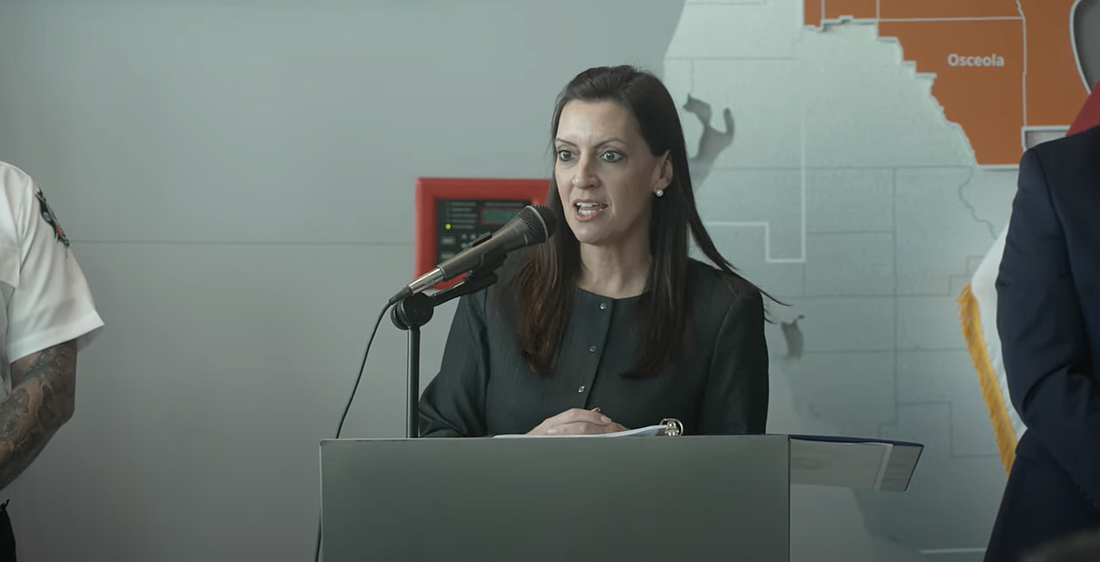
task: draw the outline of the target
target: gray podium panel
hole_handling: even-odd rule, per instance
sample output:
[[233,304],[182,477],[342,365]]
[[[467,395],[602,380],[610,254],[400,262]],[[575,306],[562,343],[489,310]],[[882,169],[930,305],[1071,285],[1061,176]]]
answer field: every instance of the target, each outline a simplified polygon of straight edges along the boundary
[[789,445],[786,435],[722,437],[696,436],[664,437],[488,439],[331,439],[321,442],[321,490],[324,562],[365,561],[500,561],[627,560],[633,561],[716,560],[788,561],[789,557]]

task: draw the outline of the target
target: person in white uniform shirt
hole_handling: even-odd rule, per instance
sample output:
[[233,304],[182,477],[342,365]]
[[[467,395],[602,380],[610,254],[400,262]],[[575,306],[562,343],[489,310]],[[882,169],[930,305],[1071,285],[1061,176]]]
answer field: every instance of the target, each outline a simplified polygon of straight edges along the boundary
[[[74,412],[77,352],[85,348],[100,332],[104,324],[95,307],[88,284],[71,251],[69,241],[40,189],[30,176],[15,166],[0,161],[0,297],[4,305],[0,312],[0,415],[0,492],[27,469],[62,425],[70,419]],[[5,499],[0,506],[0,560],[15,560],[15,541]]]

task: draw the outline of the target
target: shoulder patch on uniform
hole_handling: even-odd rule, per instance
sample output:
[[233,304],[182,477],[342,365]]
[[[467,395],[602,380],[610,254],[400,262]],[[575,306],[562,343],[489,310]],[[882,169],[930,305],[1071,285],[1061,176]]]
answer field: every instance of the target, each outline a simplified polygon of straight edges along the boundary
[[54,232],[55,238],[67,247],[69,247],[69,241],[64,231],[61,227],[55,215],[49,205],[42,190],[38,189],[36,194],[40,207],[40,213],[45,222],[50,225]]

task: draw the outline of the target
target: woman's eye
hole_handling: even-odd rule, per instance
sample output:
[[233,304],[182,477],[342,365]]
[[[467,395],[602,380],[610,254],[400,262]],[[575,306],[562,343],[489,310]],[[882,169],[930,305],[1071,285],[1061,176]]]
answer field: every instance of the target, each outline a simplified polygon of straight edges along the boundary
[[603,154],[604,160],[610,162],[616,162],[622,159],[622,155],[620,153],[613,151],[608,151]]
[[564,161],[570,160],[572,157],[572,153],[567,150],[558,150],[557,153],[558,159]]

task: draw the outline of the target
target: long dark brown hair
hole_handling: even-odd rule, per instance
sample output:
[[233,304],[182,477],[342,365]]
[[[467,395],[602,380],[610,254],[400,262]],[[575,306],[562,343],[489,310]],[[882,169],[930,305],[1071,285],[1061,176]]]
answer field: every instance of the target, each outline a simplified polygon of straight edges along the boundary
[[[551,142],[555,139],[563,107],[570,101],[613,101],[628,111],[654,157],[670,152],[673,176],[662,197],[654,199],[649,229],[649,239],[652,262],[643,297],[641,322],[645,332],[640,347],[644,352],[630,376],[649,376],[680,357],[690,337],[687,320],[687,273],[689,257],[689,232],[704,255],[727,275],[737,276],[732,265],[719,253],[704,226],[695,203],[683,131],[674,101],[662,82],[653,75],[630,65],[591,68],[579,74],[559,93],[551,121]],[[509,284],[516,297],[518,343],[524,356],[536,371],[546,374],[553,370],[569,316],[580,267],[579,243],[571,230],[562,223],[548,241],[526,253]],[[546,202],[564,221],[565,211],[552,174]],[[746,282],[738,285],[759,291],[754,285]]]

